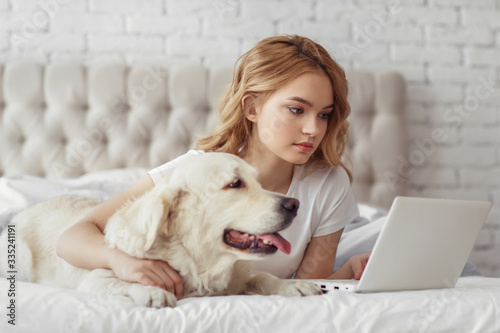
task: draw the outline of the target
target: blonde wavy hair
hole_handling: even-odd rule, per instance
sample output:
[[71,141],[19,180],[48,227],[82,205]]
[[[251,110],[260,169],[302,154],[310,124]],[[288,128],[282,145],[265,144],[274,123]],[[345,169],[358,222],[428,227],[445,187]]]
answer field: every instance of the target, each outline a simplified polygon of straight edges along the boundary
[[195,148],[199,150],[231,153],[240,156],[244,156],[248,147],[246,143],[251,134],[252,124],[245,116],[241,101],[245,95],[252,96],[253,107],[262,105],[271,94],[304,73],[321,70],[328,76],[333,88],[333,101],[334,109],[329,119],[325,135],[317,150],[308,162],[318,160],[334,167],[340,166],[345,169],[352,182],[352,175],[350,171],[341,160],[347,144],[349,124],[347,120],[350,113],[350,106],[347,100],[348,86],[344,71],[332,58],[322,46],[307,38],[295,35],[266,38],[257,43],[254,47],[240,57],[235,65],[232,82],[223,93],[218,103],[218,109],[220,113],[219,125],[208,135],[199,139]]

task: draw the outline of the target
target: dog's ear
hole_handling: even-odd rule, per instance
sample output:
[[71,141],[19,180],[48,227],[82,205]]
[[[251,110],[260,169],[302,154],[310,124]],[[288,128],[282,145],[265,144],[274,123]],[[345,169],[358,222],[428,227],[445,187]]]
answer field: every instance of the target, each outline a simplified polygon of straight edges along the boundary
[[161,236],[167,236],[172,228],[172,224],[177,214],[177,208],[184,193],[181,189],[177,188],[165,183],[159,183],[155,188],[142,198],[142,205],[139,220],[142,225],[143,236],[145,234],[145,241],[144,250],[145,252],[151,249],[156,239]]

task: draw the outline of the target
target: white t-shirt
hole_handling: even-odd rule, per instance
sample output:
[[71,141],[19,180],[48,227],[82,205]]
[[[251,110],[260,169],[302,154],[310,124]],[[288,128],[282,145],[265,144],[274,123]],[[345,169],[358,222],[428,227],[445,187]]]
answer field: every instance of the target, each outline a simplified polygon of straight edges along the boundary
[[[292,245],[291,253],[287,255],[280,251],[263,259],[254,261],[253,272],[268,272],[280,278],[290,278],[297,270],[301,263],[310,238],[328,235],[342,229],[358,215],[357,205],[352,192],[348,176],[345,170],[341,167],[333,168],[317,162],[303,165],[295,165],[293,176],[287,195],[300,201],[299,211],[291,226],[279,233]],[[202,151],[189,150],[189,152],[171,161],[148,172],[156,184],[173,170],[185,157],[205,153]],[[316,263],[312,260],[307,263],[313,270]]]

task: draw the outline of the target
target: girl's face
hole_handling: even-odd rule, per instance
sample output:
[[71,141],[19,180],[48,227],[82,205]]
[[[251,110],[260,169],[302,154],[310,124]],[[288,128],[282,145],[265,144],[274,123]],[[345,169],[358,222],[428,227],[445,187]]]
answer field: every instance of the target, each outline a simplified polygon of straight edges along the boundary
[[270,152],[281,159],[294,164],[304,164],[316,150],[325,135],[330,114],[333,110],[333,89],[329,79],[323,71],[316,71],[303,74],[270,95],[264,103],[247,113],[247,118],[254,123],[252,133],[253,147],[258,147],[260,154]]

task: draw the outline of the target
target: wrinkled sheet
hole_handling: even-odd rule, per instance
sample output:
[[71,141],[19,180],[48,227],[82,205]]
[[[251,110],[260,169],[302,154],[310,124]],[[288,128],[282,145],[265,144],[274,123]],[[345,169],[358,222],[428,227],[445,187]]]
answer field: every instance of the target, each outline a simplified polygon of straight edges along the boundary
[[[500,332],[500,278],[466,277],[460,279],[457,287],[452,289],[366,294],[358,294],[340,291],[332,294],[304,297],[260,296],[234,296],[193,298],[182,300],[176,308],[156,308],[137,307],[127,298],[119,296],[106,297],[23,282],[17,284],[18,296],[16,300],[17,311],[16,327],[7,323],[6,308],[2,306],[0,325],[0,332],[65,332],[69,333],[78,332],[215,332],[287,332],[444,332]],[[6,292],[9,282],[0,278],[1,304],[6,304]]]
[[[292,298],[277,296],[235,296],[182,299],[176,308],[153,309],[135,306],[128,298],[117,296],[107,297],[26,282],[16,281],[15,298],[9,297],[10,281],[0,277],[0,332],[247,332],[500,332],[500,278],[462,277],[455,289],[398,292],[392,293],[358,294],[343,292],[319,296]],[[121,169],[94,173],[76,179],[50,180],[23,175],[0,178],[0,230],[8,224],[13,215],[28,205],[62,195],[86,196],[104,200],[127,188],[144,175],[147,169]],[[346,228],[338,251],[336,267],[353,254],[371,250],[386,216],[379,211],[366,205],[359,205],[361,216]],[[16,313],[16,326],[10,325],[7,306],[11,299],[15,299]]]

